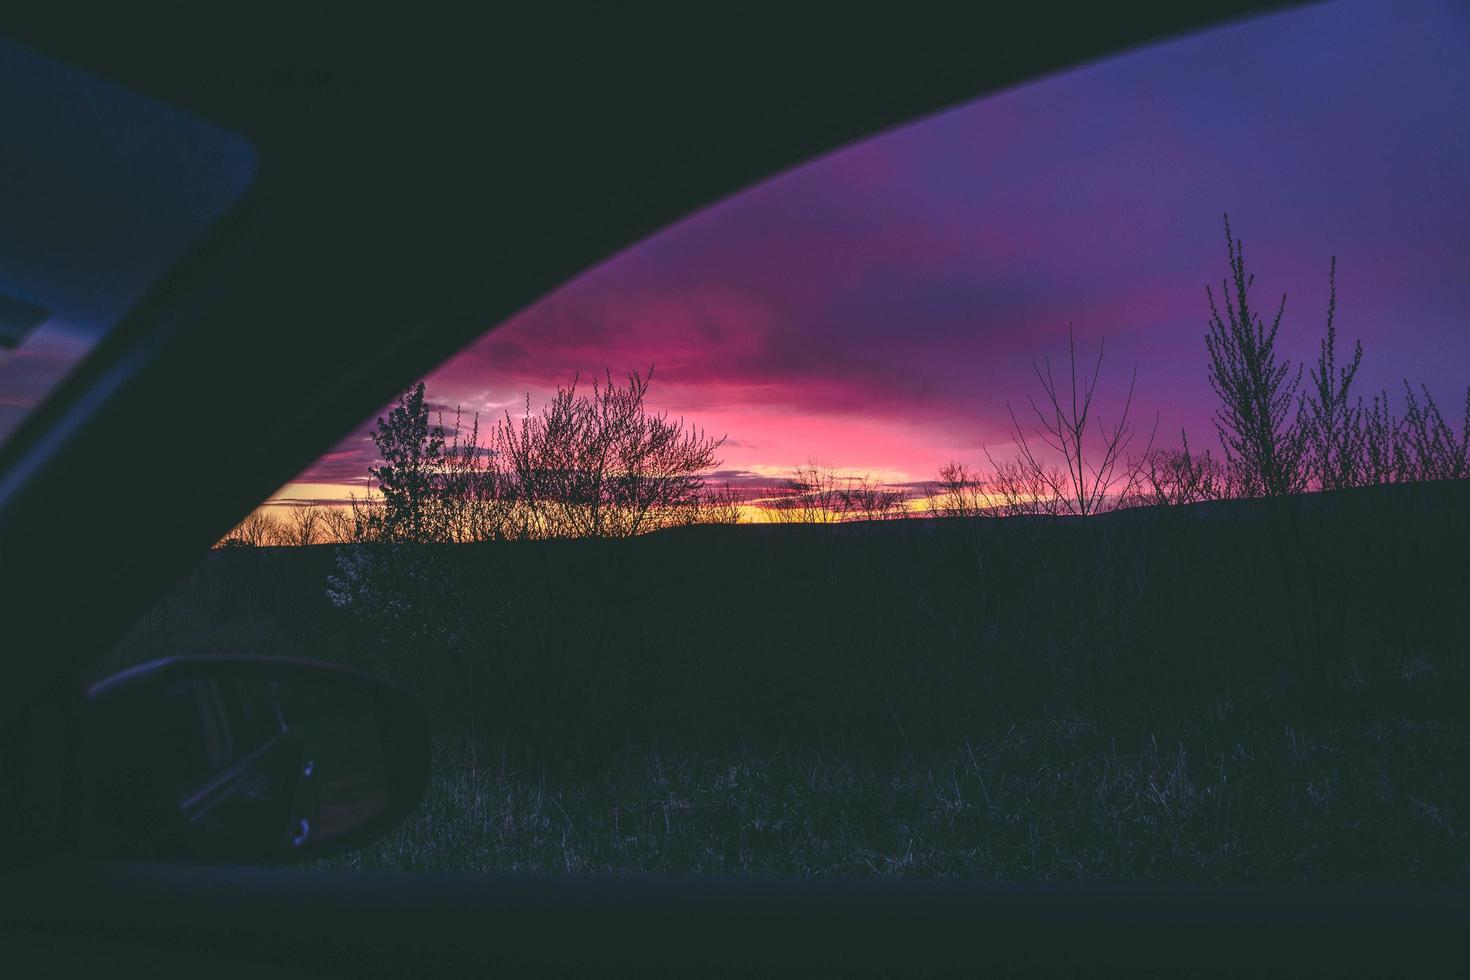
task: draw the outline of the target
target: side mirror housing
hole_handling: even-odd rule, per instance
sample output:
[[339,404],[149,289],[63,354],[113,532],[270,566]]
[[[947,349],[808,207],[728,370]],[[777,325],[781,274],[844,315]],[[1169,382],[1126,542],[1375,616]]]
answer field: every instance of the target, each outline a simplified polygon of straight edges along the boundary
[[365,845],[399,823],[421,801],[429,773],[430,745],[426,712],[417,700],[403,690],[347,669],[308,661],[261,657],[189,657],[150,661],[95,684],[85,693],[80,758],[84,804],[83,850],[102,857],[194,863],[282,863],[309,860]]

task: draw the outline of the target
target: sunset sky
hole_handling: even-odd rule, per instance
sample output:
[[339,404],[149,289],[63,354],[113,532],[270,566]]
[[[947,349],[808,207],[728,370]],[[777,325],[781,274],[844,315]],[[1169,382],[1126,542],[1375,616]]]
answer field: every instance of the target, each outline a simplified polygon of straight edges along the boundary
[[[984,463],[983,446],[1009,451],[1007,400],[1024,407],[1033,356],[1064,357],[1069,322],[1086,350],[1106,334],[1103,389],[1120,393],[1137,364],[1136,417],[1172,444],[1183,426],[1197,447],[1214,445],[1204,346],[1207,282],[1218,283],[1226,268],[1221,212],[1229,211],[1264,307],[1289,294],[1280,347],[1294,359],[1313,357],[1324,322],[1329,258],[1338,256],[1339,332],[1364,343],[1363,392],[1423,380],[1457,422],[1470,372],[1470,22],[1463,4],[1347,2],[1278,15],[1158,46],[992,96],[843,149],[712,206],[592,269],[484,336],[426,378],[431,399],[497,418],[573,377],[656,367],[651,401],[718,434],[727,434],[722,476],[744,484],[811,461],[900,483],[927,480],[946,459]],[[277,495],[278,500],[337,499],[363,488],[373,455],[368,422]]]

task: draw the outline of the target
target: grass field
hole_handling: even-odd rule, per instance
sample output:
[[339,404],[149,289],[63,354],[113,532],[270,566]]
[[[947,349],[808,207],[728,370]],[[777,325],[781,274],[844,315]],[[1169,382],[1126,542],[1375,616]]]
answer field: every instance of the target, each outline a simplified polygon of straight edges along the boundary
[[1021,879],[1464,883],[1470,876],[1470,624],[1470,486],[1462,482],[1323,494],[1270,506],[1258,501],[1071,520],[896,521],[874,525],[691,528],[624,541],[556,541],[420,549],[409,556],[408,616],[365,620],[325,599],[334,549],[243,549],[213,553],[113,651],[108,667],[164,654],[232,651],[307,656],[352,664],[405,684],[429,703],[438,727],[434,778],[422,809],[389,837],[333,866],[542,872],[625,871],[975,877]]
[[1453,882],[1470,878],[1470,850],[1457,835],[1464,802],[1463,778],[1441,772],[1440,761],[1468,758],[1465,732],[1425,724],[1380,725],[1356,731],[1250,733],[1190,732],[1182,741],[1120,740],[1078,718],[1027,725],[948,753],[929,753],[883,766],[814,752],[675,756],[631,749],[607,769],[576,775],[501,771],[465,746],[440,745],[430,792],[421,812],[388,838],[332,867],[560,872],[670,872],[808,875],[975,877],[999,880]]

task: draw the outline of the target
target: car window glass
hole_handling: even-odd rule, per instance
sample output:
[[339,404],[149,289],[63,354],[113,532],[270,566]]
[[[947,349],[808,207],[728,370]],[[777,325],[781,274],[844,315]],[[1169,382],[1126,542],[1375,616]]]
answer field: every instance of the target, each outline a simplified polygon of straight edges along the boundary
[[0,39],[0,204],[4,219],[0,232],[0,443],[146,291],[250,186],[257,166],[254,149],[236,134]]
[[1457,4],[1337,2],[1230,24],[1022,85],[839,150],[688,218],[567,283],[415,383],[259,508],[114,651],[113,662],[218,647],[339,661],[403,684],[428,703],[436,726],[435,773],[423,808],[384,840],[333,866],[512,872],[654,872],[1010,879],[1462,883],[1469,868],[1470,732],[1464,717],[1470,622],[1458,614],[1470,528],[1470,221],[1470,24]]

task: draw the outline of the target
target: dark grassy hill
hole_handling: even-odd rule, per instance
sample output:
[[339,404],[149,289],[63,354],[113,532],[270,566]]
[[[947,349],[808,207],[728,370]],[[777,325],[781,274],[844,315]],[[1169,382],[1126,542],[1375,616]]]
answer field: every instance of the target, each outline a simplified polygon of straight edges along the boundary
[[1215,711],[1267,715],[1288,705],[1293,718],[1443,701],[1461,694],[1470,623],[1461,608],[1470,592],[1470,483],[1391,487],[1298,498],[1273,509],[1265,500],[1122,512],[1097,519],[924,520],[831,526],[694,527],[627,540],[520,542],[418,549],[429,580],[406,587],[415,614],[389,628],[362,623],[327,601],[328,576],[336,572],[334,547],[215,551],[131,636],[116,657],[231,650],[311,656],[357,664],[398,680],[427,698],[446,727],[469,727],[534,751],[573,755],[622,742],[685,744],[794,743],[886,751],[951,740],[1020,715],[1100,710],[1153,719]]
[[440,731],[436,777],[422,813],[346,866],[546,871],[609,870],[945,875],[1026,878],[1456,882],[1470,878],[1470,482],[1119,513],[1098,519],[916,520],[867,525],[697,527],[621,541],[555,541],[361,551],[383,596],[405,600],[412,614],[364,619],[327,601],[328,576],[341,573],[334,547],[215,551],[114,650],[107,667],[164,654],[235,651],[314,657],[353,664],[405,684],[429,702]]

